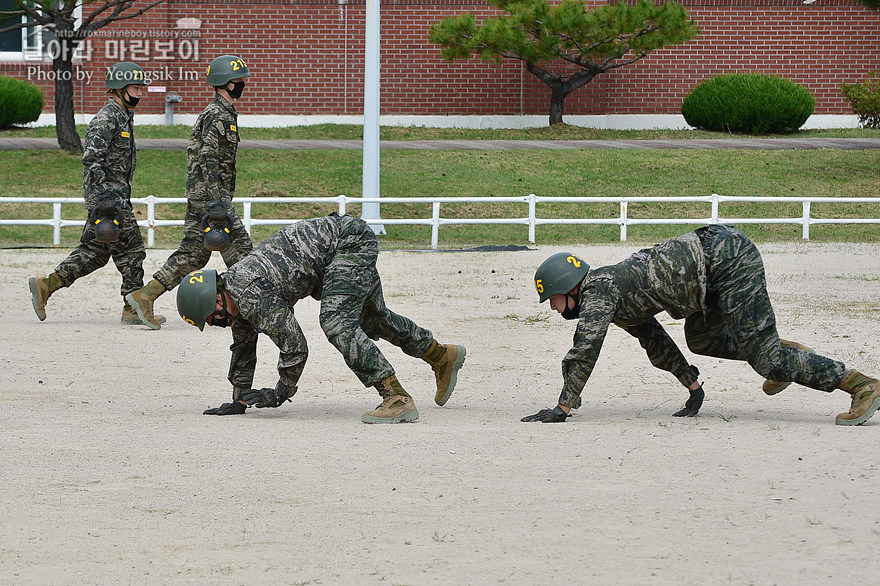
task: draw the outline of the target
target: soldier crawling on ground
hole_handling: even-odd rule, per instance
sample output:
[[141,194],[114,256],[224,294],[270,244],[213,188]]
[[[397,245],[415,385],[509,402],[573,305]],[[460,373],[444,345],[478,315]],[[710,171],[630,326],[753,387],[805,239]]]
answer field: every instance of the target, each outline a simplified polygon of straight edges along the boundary
[[[133,62],[119,62],[109,68],[104,83],[111,100],[95,116],[89,124],[85,137],[83,159],[83,196],[88,217],[78,246],[46,277],[31,277],[29,283],[34,310],[41,321],[46,320],[46,305],[50,296],[60,288],[70,286],[77,280],[106,265],[111,257],[122,276],[121,293],[123,297],[143,286],[143,262],[146,255],[143,239],[131,206],[132,179],[136,165],[136,150],[133,126],[133,110],[141,98],[146,81],[143,69]],[[121,322],[125,324],[141,324],[140,319],[126,301],[123,306]],[[153,316],[156,323],[165,322],[164,316]]]
[[188,171],[186,184],[187,210],[185,219],[183,240],[147,285],[127,295],[126,299],[136,311],[142,322],[152,329],[161,329],[160,321],[153,316],[154,302],[161,294],[176,287],[185,274],[207,265],[213,251],[219,251],[228,268],[239,261],[253,249],[252,242],[232,203],[236,184],[236,165],[237,149],[240,138],[237,119],[238,115],[233,103],[241,97],[245,86],[244,79],[252,76],[243,59],[233,55],[224,55],[212,60],[207,72],[207,83],[214,87],[215,93],[213,100],[199,116],[193,127],[187,150],[187,163]]
[[838,362],[815,353],[802,344],[779,339],[774,313],[767,291],[763,262],[757,247],[737,228],[714,224],[634,254],[619,264],[591,270],[587,263],[572,253],[556,253],[542,263],[534,276],[540,302],[550,299],[550,307],[567,319],[578,320],[573,346],[562,361],[563,385],[557,406],[526,417],[521,421],[562,422],[581,404],[580,395],[592,372],[609,326],[613,323],[638,339],[653,365],[674,375],[690,391],[690,398],[674,416],[696,416],[705,397],[696,366],[689,365],[679,349],[654,316],[663,310],[676,319],[685,319],[684,331],[689,349],[696,354],[746,362],[764,378],[763,391],[774,396],[793,382],[828,393],[838,388],[852,395],[850,410],[835,417],[838,425],[862,425],[880,408],[880,382]]
[[[301,221],[281,229],[219,277],[214,270],[194,271],[181,282],[177,297],[178,312],[185,321],[203,330],[205,324],[222,327],[231,326],[233,338],[231,363],[228,378],[233,387],[233,402],[208,410],[204,414],[224,415],[243,414],[248,406],[277,407],[294,395],[308,355],[307,342],[294,316],[294,304],[309,295],[321,301],[319,319],[327,339],[339,350],[347,364],[365,386],[375,386],[383,402],[361,418],[364,423],[398,423],[418,420],[419,414],[411,396],[402,388],[393,368],[373,341],[381,338],[401,348],[408,355],[421,358],[433,368],[436,381],[435,403],[444,406],[455,388],[458,372],[465,360],[466,348],[460,345],[441,345],[434,339],[432,333],[386,307],[377,270],[378,240],[364,220],[335,214]],[[252,389],[257,357],[257,334],[266,333],[279,349],[278,370],[280,378],[274,388]]]

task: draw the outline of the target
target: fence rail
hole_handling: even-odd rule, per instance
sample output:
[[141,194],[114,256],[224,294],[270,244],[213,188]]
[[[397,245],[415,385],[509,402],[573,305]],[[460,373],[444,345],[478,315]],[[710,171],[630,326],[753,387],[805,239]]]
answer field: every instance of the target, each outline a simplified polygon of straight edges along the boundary
[[[542,196],[531,194],[527,196],[505,197],[398,197],[364,198],[341,195],[334,197],[237,197],[234,201],[242,207],[241,218],[249,234],[254,225],[286,225],[300,221],[291,218],[263,219],[253,217],[253,206],[261,204],[311,204],[318,203],[335,204],[342,215],[350,204],[380,203],[384,205],[405,204],[431,204],[431,218],[381,219],[378,223],[385,225],[431,225],[431,248],[439,248],[439,227],[449,225],[504,224],[528,226],[528,242],[534,245],[537,227],[543,225],[620,225],[620,241],[626,241],[628,226],[638,225],[685,224],[700,225],[720,223],[743,224],[800,224],[802,228],[802,239],[809,240],[811,226],[821,224],[880,224],[880,218],[811,218],[811,203],[843,204],[850,203],[867,203],[880,204],[880,197],[825,197],[727,196],[716,194],[707,196],[657,197],[588,197]],[[53,245],[60,246],[60,228],[85,225],[83,220],[63,220],[61,211],[63,205],[83,205],[83,198],[21,197],[0,197],[0,203],[52,203],[53,214],[49,219],[4,219],[0,212],[0,225],[53,226]],[[441,206],[445,203],[522,203],[526,209],[525,217],[441,218]],[[720,205],[727,202],[802,203],[802,214],[796,217],[756,218],[725,217],[720,214]],[[700,203],[709,205],[709,215],[701,218],[630,218],[628,206],[632,203],[657,203],[661,202]],[[538,205],[545,203],[576,203],[580,204],[619,203],[619,216],[606,218],[538,218]],[[154,246],[155,227],[184,225],[184,220],[156,220],[155,208],[160,205],[187,203],[184,197],[158,198],[152,195],[144,198],[132,198],[132,204],[146,206],[146,220],[139,220],[139,225],[147,229],[147,247]]]

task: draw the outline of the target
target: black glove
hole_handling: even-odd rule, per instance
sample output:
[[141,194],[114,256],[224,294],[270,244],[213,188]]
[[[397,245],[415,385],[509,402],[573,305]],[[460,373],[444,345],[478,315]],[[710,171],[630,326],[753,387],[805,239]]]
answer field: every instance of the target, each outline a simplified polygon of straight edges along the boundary
[[210,222],[224,222],[224,226],[227,219],[227,214],[226,207],[222,199],[217,199],[209,200],[206,205],[208,212]]
[[283,403],[290,400],[286,392],[278,390],[277,388],[266,388],[256,389],[253,388],[240,392],[239,399],[246,401],[249,406],[254,406],[258,408],[265,408],[270,407],[274,408],[278,407]]
[[565,413],[558,405],[550,410],[550,408],[544,409],[533,415],[528,416],[521,419],[522,422],[540,422],[549,423],[564,422],[570,415]]
[[697,389],[689,391],[691,397],[687,400],[684,408],[678,411],[673,414],[674,417],[692,417],[698,414],[699,410],[701,407],[705,396],[701,385]]
[[218,407],[205,410],[202,414],[209,415],[236,415],[245,413],[247,406],[237,401],[234,401],[230,403],[225,403]]

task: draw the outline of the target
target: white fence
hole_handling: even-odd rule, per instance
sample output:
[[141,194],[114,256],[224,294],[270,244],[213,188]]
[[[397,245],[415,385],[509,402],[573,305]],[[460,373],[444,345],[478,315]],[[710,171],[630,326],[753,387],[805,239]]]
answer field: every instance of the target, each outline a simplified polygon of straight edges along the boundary
[[[653,224],[686,224],[701,225],[718,223],[741,224],[801,224],[802,238],[809,240],[810,226],[821,224],[880,224],[880,208],[875,218],[812,218],[810,212],[812,203],[844,204],[849,203],[867,203],[880,204],[880,197],[793,197],[725,196],[721,195],[676,197],[559,197],[530,195],[517,197],[407,197],[359,198],[342,195],[335,197],[238,197],[234,200],[242,209],[241,218],[248,232],[256,225],[286,225],[299,221],[294,219],[253,219],[253,206],[261,204],[311,204],[318,203],[335,204],[342,215],[349,204],[379,203],[383,205],[406,204],[431,204],[431,218],[381,219],[382,225],[431,225],[431,248],[438,248],[440,227],[450,225],[505,224],[528,226],[528,242],[534,245],[537,226],[543,225],[618,225],[620,229],[620,241],[627,241],[627,226]],[[52,203],[53,215],[47,219],[4,219],[0,212],[0,225],[44,225],[53,227],[53,244],[60,246],[60,228],[71,226],[84,226],[83,220],[63,220],[61,210],[63,205],[83,205],[83,198],[19,197],[0,197],[0,203]],[[688,202],[708,205],[709,215],[699,218],[629,218],[628,212],[629,203],[656,203],[661,202]],[[720,212],[720,205],[727,202],[801,203],[803,213],[796,217],[756,218],[724,217]],[[446,218],[441,217],[441,206],[445,203],[522,203],[526,214],[522,217]],[[544,203],[573,203],[582,204],[619,203],[619,216],[606,218],[538,218],[538,205]],[[147,230],[147,246],[154,246],[154,228],[164,226],[183,226],[184,220],[158,220],[155,216],[156,205],[187,203],[183,197],[160,198],[149,196],[145,198],[132,198],[132,205],[146,205],[147,219],[138,223]]]

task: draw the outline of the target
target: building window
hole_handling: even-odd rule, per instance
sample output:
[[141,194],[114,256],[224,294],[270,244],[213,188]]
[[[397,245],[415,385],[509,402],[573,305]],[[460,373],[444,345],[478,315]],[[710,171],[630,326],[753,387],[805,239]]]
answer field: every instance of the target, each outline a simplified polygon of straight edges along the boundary
[[[0,61],[44,61],[53,59],[52,51],[58,51],[58,40],[51,30],[39,25],[14,30],[0,34]],[[20,9],[17,2],[10,0],[0,0],[0,11],[12,11]],[[0,23],[0,29],[15,23],[15,17],[8,17]],[[81,22],[82,10],[81,4],[75,8],[74,13],[77,23]],[[34,21],[31,17],[25,15],[20,17],[22,23]],[[74,54],[74,59],[80,58],[82,46],[79,46]]]

